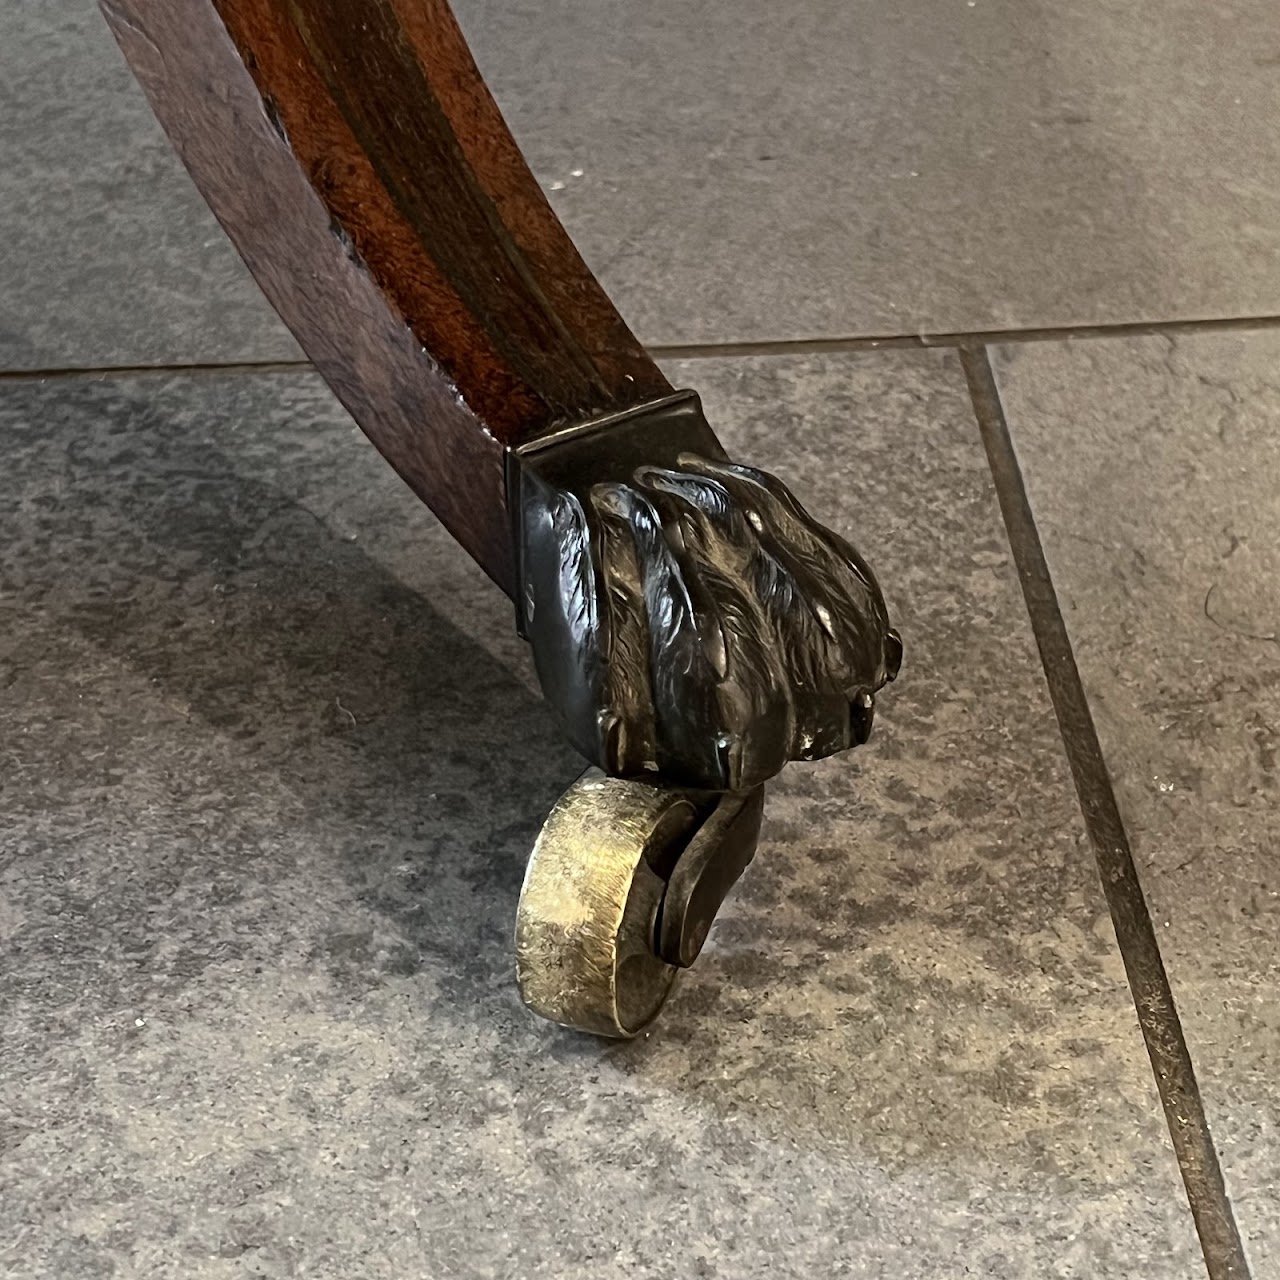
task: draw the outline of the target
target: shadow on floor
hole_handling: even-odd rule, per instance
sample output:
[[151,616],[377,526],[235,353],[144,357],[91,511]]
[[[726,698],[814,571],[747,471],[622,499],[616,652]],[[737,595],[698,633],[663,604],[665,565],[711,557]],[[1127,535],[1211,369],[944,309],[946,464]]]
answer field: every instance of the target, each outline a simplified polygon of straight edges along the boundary
[[[124,701],[108,712],[111,748],[153,753],[170,745],[239,818],[278,826],[276,788],[283,787],[330,846],[314,850],[318,864],[335,858],[360,901],[387,919],[389,930],[338,927],[316,950],[340,980],[360,984],[383,972],[411,973],[433,956],[461,1001],[510,973],[510,930],[527,852],[548,807],[582,767],[526,685],[360,545],[312,513],[317,502],[386,504],[392,519],[408,505],[379,458],[355,439],[316,380],[219,377],[139,384],[112,380],[8,389],[1,412],[14,441],[6,483],[17,499],[3,523],[5,572],[23,603],[26,662],[35,662],[71,630],[108,662],[105,671],[81,676],[76,696]],[[455,572],[461,553],[431,521],[407,553],[440,560],[443,572]],[[485,621],[490,588],[476,574],[477,614]]]

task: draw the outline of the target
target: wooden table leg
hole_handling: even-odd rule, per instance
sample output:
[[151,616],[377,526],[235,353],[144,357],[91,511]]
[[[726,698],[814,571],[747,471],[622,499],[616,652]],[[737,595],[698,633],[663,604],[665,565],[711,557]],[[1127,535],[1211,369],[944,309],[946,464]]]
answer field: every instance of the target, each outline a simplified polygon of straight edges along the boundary
[[[513,600],[548,699],[570,740],[599,768],[558,805],[531,863],[519,930],[522,986],[540,1012],[605,1034],[632,1034],[658,1008],[672,969],[691,962],[719,903],[754,851],[759,788],[791,759],[816,759],[866,741],[879,688],[896,676],[902,653],[872,571],[853,548],[812,519],[778,479],[729,460],[691,392],[675,392],[626,327],[551,210],[484,85],[445,0],[99,0],[116,38],[192,177],[285,323],[367,436]],[[577,968],[612,977],[566,1003],[554,973]]]

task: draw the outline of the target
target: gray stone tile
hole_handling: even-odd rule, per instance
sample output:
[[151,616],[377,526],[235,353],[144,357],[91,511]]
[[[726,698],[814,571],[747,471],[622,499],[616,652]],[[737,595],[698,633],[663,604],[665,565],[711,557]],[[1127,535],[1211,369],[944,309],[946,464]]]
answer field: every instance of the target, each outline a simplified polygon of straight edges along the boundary
[[1280,136],[1271,124],[1280,114],[1280,36],[1272,0],[1236,0],[1213,8],[1190,0],[1161,5],[1157,22],[1143,7],[1093,0],[1066,6],[1046,0],[807,1],[802,5],[736,0],[700,5],[695,16],[683,0],[588,5],[569,0],[460,0],[458,11],[481,64],[540,177],[564,184],[552,197],[578,243],[644,339],[653,343],[950,331],[1266,313],[1280,311]]
[[[642,338],[656,344],[1195,318],[1280,312],[1280,196],[1270,176],[1280,170],[1280,43],[1271,0],[1165,3],[1155,23],[1146,9],[1093,0],[1067,7],[1044,0],[909,1],[905,4],[812,0],[797,6],[735,0],[690,7],[681,0],[584,4],[577,0],[459,0],[458,12],[493,88],[558,211]],[[0,15],[0,177],[6,246],[0,360],[23,366],[272,358],[294,352],[169,153],[89,0],[21,0]]]
[[1275,1274],[1280,1260],[1280,876],[1275,856],[1280,830],[1276,750],[1280,726],[1280,541],[1280,333],[1258,333],[1007,348],[1000,353],[999,378],[1034,509],[1133,846],[1243,1235],[1259,1276]]
[[643,339],[653,343],[954,331],[1265,313],[1280,311],[1280,137],[1270,123],[1280,116],[1280,34],[1271,0],[1236,0],[1216,8],[1187,0],[1161,5],[1158,23],[1142,7],[1092,0],[1067,6],[1047,0],[806,1],[801,5],[739,0],[699,5],[695,17],[682,0],[587,5],[571,0],[459,0],[458,11],[481,64],[539,176],[564,185],[552,197],[572,233]]
[[536,1022],[514,991],[510,934],[523,861],[541,816],[579,767],[551,729],[501,601],[306,375],[26,382],[0,388],[6,467],[0,480],[0,705],[3,709],[0,1105],[0,1259],[24,1274],[70,1280],[97,1275],[625,1276],[1196,1276],[1195,1243],[957,369],[947,353],[689,364],[673,373],[699,386],[731,446],[788,478],[880,565],[909,653],[871,744],[854,759],[790,770],[772,789],[760,854],[655,1031],[633,1045],[604,1045]]
[[0,231],[5,239],[0,268],[0,367],[21,369],[302,358],[299,350],[262,295],[187,177],[134,82],[93,0],[11,0],[0,14]]

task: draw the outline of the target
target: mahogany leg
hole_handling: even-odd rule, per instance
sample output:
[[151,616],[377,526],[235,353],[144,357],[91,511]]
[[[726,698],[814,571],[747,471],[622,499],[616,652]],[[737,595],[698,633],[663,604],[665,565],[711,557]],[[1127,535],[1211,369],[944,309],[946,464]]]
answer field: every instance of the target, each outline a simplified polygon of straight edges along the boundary
[[866,741],[878,690],[897,674],[902,652],[873,573],[853,548],[813,520],[777,478],[728,460],[692,392],[675,392],[626,327],[551,210],[490,97],[444,0],[99,0],[116,38],[190,173],[277,311],[356,422],[453,535],[515,601],[517,624],[531,643],[544,692],[571,742],[596,766],[556,805],[531,858],[517,924],[517,969],[526,1000],[548,1018],[607,1035],[632,1035],[658,1011],[677,969],[693,962],[722,899],[755,852],[763,784],[792,759],[817,759]]

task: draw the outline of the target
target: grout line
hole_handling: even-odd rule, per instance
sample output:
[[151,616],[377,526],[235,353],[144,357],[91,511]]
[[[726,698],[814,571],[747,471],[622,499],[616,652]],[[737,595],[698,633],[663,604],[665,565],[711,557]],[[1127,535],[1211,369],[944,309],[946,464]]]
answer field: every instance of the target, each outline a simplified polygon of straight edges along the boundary
[[93,380],[121,377],[215,375],[245,373],[276,373],[310,371],[314,366],[307,360],[281,361],[120,365],[85,367],[56,367],[36,369],[0,370],[0,382],[24,382],[54,380]]
[[1265,330],[1280,327],[1280,315],[1265,315],[1253,317],[1227,317],[1158,322],[1129,322],[1112,324],[1002,329],[983,331],[856,336],[719,343],[656,345],[646,349],[654,359],[693,359],[761,355],[818,354],[868,350],[946,348],[1155,335],[1165,333],[1190,333]]
[[1150,1060],[1210,1278],[1214,1280],[1248,1280],[1250,1272],[1203,1107],[1193,1067],[1104,758],[1029,501],[986,348],[963,348],[960,354],[1049,689]]
[[[1253,316],[1034,328],[1020,328],[965,332],[895,334],[692,344],[656,344],[646,349],[654,360],[729,358],[733,357],[814,354],[903,349],[945,349],[1006,344],[1103,339],[1121,337],[1265,330],[1280,328],[1280,315]],[[0,370],[0,381],[22,382],[65,379],[242,373],[286,373],[312,370],[313,364],[305,359],[293,360],[51,367],[34,369]]]

